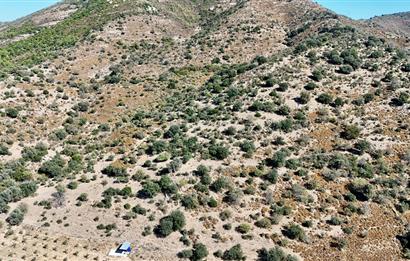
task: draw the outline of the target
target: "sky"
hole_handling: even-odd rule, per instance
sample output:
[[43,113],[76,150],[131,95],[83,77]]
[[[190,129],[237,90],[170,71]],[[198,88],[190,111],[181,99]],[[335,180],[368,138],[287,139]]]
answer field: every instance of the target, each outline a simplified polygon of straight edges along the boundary
[[18,18],[25,16],[42,9],[59,2],[58,0],[0,0],[0,21],[3,22],[8,21],[12,21]]
[[[399,12],[410,11],[410,0],[314,0],[318,3],[332,10],[337,13],[356,19],[366,19],[378,15],[395,13]],[[59,0],[0,0],[0,21],[11,21],[27,15],[56,3]]]
[[370,18],[374,16],[379,16],[385,14],[389,14],[401,12],[410,11],[410,0],[316,0],[316,2],[327,8],[332,10],[337,13],[347,16],[354,19],[366,19]]

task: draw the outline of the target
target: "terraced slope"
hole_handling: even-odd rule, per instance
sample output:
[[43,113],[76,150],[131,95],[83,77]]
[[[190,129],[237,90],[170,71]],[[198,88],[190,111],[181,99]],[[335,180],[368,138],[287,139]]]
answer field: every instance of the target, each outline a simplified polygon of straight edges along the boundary
[[[0,207],[2,226],[0,257],[7,259],[104,260],[109,249],[122,241],[129,241],[138,248],[130,256],[130,260],[171,260],[176,259],[205,260],[400,260],[408,255],[408,180],[410,158],[409,101],[410,62],[407,53],[391,44],[388,39],[372,36],[365,30],[313,3],[305,0],[282,1],[260,0],[238,1],[107,1],[97,0],[76,4],[77,10],[58,23],[33,31],[23,39],[5,43],[0,49],[2,60],[0,142]],[[1,33],[6,40],[14,39],[27,29],[24,23]]]

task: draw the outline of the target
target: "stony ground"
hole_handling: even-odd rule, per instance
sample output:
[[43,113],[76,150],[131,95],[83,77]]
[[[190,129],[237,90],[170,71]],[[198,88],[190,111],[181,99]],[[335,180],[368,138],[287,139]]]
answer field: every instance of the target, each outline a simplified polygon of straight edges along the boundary
[[[15,28],[0,32],[0,39],[5,39],[0,50],[0,56],[14,54],[16,48],[43,48],[47,51],[39,62],[30,63],[39,58],[33,50],[2,63],[0,87],[0,176],[1,260],[108,260],[107,251],[124,241],[130,241],[134,247],[130,260],[172,260],[176,258],[198,260],[400,260],[408,255],[404,241],[409,215],[408,179],[410,158],[409,103],[410,62],[406,51],[383,38],[375,37],[356,23],[337,16],[309,1],[249,1],[154,1],[150,2],[130,1],[92,1],[85,7],[74,2],[56,7],[55,16],[47,20],[44,12],[30,18],[34,25],[23,22]],[[71,46],[45,48],[54,34],[63,31],[70,40],[88,24],[95,26]],[[31,46],[41,37],[42,46]],[[270,257],[263,249],[272,251]]]

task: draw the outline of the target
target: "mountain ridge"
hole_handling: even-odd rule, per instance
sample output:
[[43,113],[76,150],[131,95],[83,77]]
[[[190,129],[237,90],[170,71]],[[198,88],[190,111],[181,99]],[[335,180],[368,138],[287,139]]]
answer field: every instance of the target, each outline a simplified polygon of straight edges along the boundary
[[379,26],[380,27],[384,30],[386,30],[396,34],[404,36],[408,38],[410,37],[410,11],[408,12],[404,12],[374,17],[368,20],[368,23]]
[[409,255],[408,238],[410,139],[409,105],[410,59],[397,38],[385,38],[383,32],[329,11],[311,1],[289,0],[114,1],[92,0],[82,3],[65,18],[54,24],[38,17],[40,27],[26,20],[20,26],[0,32],[0,39],[5,39],[0,48],[0,183],[1,257],[16,259],[41,258],[61,260],[106,260],[109,249],[126,240],[135,248],[128,260],[324,260],[398,260]]

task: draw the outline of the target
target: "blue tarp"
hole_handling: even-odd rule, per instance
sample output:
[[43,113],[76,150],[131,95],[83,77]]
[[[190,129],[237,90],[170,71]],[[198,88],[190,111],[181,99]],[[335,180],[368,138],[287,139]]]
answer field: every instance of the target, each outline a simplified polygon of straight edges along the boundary
[[131,252],[131,244],[128,242],[124,242],[124,244],[123,242],[119,248],[120,252],[121,251]]

